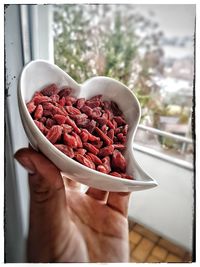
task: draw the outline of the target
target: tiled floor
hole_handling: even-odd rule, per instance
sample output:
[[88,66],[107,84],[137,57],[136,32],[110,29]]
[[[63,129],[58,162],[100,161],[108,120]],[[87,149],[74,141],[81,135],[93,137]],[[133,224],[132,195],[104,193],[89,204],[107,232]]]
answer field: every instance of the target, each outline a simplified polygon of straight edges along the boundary
[[174,262],[192,262],[192,257],[190,253],[181,247],[176,245],[168,240],[164,239],[141,225],[140,225],[131,221],[129,223],[129,228],[130,256],[130,262],[151,263]]

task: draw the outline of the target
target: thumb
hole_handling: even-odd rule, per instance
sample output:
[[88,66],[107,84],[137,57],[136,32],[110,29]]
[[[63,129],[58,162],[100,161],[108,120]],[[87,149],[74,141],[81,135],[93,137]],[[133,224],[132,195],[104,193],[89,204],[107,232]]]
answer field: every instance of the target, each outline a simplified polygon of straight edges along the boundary
[[30,148],[22,148],[16,152],[14,156],[17,161],[29,172],[29,179],[30,193],[33,193],[33,197],[34,195],[41,196],[38,198],[44,199],[52,197],[57,191],[63,188],[64,191],[64,186],[63,181],[58,168],[49,160],[42,154]]
[[63,250],[63,237],[68,229],[70,219],[68,215],[68,209],[64,186],[60,173],[57,167],[41,153],[37,152],[30,148],[23,148],[16,152],[14,156],[19,163],[29,171],[30,206],[29,223],[29,231],[27,243],[27,257],[29,262],[53,262]]

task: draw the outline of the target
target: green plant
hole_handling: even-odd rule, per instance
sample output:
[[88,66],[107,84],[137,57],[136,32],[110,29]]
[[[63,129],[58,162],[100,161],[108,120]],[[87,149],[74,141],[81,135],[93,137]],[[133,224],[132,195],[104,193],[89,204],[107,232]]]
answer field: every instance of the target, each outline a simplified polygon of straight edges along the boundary
[[91,69],[84,57],[84,53],[87,49],[87,45],[88,35],[86,30],[87,28],[89,18],[84,16],[84,10],[77,5],[59,5],[55,7],[54,16],[54,37],[55,63],[71,75],[74,79],[78,81],[82,81],[91,75],[92,73]]
[[[54,18],[54,34],[55,56],[55,63],[72,75],[73,78],[81,82],[88,78],[95,75],[104,75],[112,77],[119,80],[124,83],[130,85],[130,89],[134,87],[131,83],[131,76],[133,72],[133,65],[136,64],[142,65],[142,69],[139,74],[138,84],[142,79],[145,80],[149,79],[148,73],[148,69],[140,58],[138,52],[138,47],[143,47],[146,49],[146,42],[150,40],[153,42],[153,36],[148,36],[148,38],[142,38],[137,35],[135,28],[139,29],[148,24],[148,27],[151,27],[151,23],[134,11],[134,5],[75,5],[70,4],[66,5],[55,5]],[[133,62],[136,58],[140,61],[137,63]]]

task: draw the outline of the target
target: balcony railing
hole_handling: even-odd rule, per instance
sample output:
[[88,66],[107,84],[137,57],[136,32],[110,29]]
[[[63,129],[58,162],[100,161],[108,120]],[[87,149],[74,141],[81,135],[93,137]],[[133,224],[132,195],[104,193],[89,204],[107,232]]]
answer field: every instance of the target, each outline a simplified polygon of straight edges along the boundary
[[[165,153],[163,153],[147,146],[142,145],[137,143],[138,142],[134,142],[133,146],[134,148],[135,149],[142,152],[153,156],[167,161],[180,166],[187,169],[192,170],[194,169],[193,164],[185,160],[177,158],[174,156],[168,155]],[[140,130],[148,132],[153,134],[157,136],[161,136],[169,138],[177,142],[182,143],[181,154],[183,155],[186,150],[188,144],[193,144],[193,140],[187,137],[185,137],[174,134],[164,131],[150,127],[146,126],[140,124],[138,127],[138,130]]]

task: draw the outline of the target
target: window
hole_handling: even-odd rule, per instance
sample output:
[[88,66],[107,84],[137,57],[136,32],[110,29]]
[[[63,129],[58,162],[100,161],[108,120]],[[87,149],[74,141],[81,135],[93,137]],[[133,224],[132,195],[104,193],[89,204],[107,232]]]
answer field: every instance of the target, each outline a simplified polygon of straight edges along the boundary
[[[28,230],[29,200],[27,173],[22,167],[13,160],[13,155],[19,148],[28,146],[28,141],[22,126],[17,103],[17,93],[18,79],[21,71],[24,65],[33,59],[40,58],[48,60],[53,60],[53,52],[51,44],[51,39],[53,45],[53,39],[49,37],[51,30],[50,15],[52,14],[49,10],[50,6],[29,5],[10,5],[5,7],[5,88],[5,100],[6,104],[5,117],[6,126],[5,131],[6,135],[5,150],[5,201],[4,205],[5,209],[5,260],[7,262],[26,262],[26,245]],[[39,31],[40,28],[43,32]]]
[[[59,5],[54,7],[54,51],[55,63],[71,75],[77,82],[82,82],[92,76],[103,75],[112,77],[126,84],[137,96],[141,104],[142,114],[140,123],[135,140],[137,148],[144,146],[176,158],[182,159],[191,163],[193,152],[191,124],[194,66],[194,6],[168,6],[166,10],[166,5]],[[152,128],[161,130],[157,132]],[[170,13],[170,20],[167,18]],[[177,14],[180,19],[177,21]]]

